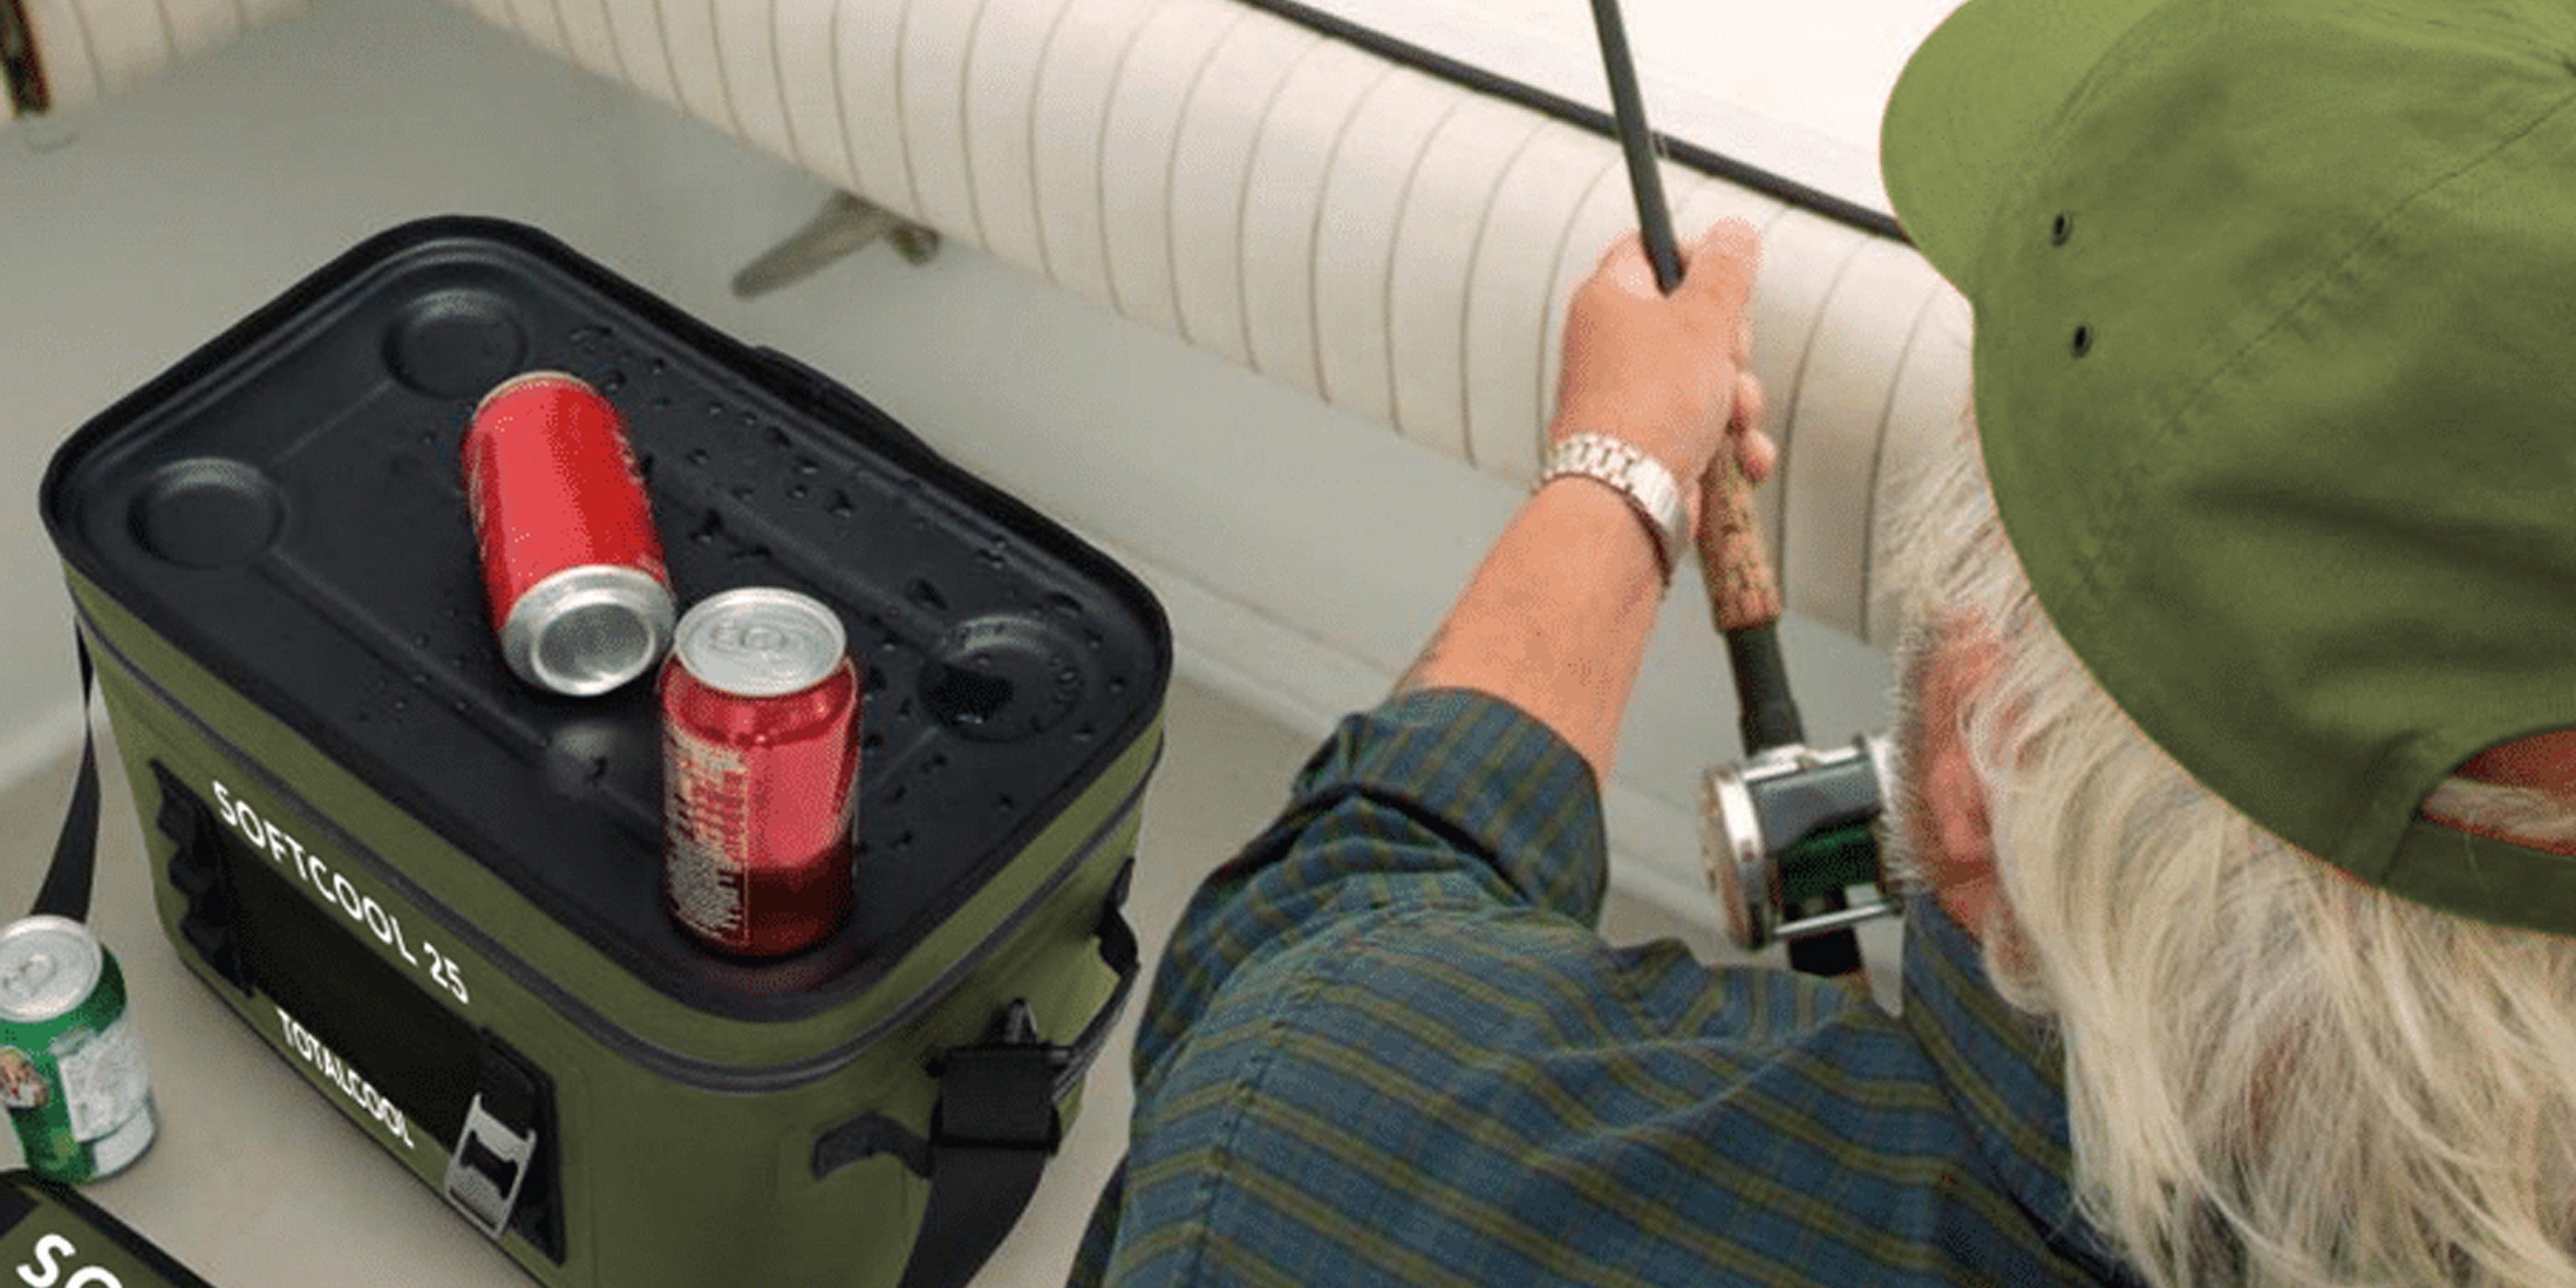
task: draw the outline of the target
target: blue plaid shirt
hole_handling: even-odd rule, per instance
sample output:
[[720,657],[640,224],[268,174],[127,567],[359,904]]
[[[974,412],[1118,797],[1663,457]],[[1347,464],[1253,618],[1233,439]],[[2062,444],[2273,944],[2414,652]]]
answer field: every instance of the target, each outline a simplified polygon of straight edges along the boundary
[[1969,937],[1927,900],[1912,908],[1901,1019],[1832,983],[1767,968],[1704,966],[1673,942],[1614,949],[1594,933],[1607,877],[1603,821],[1590,768],[1557,735],[1508,704],[1456,690],[1408,694],[1345,721],[1299,773],[1285,814],[1197,892],[1161,962],[1134,1051],[1136,1102],[1129,1156],[1103,1195],[1073,1273],[1073,1283],[1343,1285],[2076,1284],[2127,1282],[2072,1211],[2061,1066],[2042,1033],[1992,993]]

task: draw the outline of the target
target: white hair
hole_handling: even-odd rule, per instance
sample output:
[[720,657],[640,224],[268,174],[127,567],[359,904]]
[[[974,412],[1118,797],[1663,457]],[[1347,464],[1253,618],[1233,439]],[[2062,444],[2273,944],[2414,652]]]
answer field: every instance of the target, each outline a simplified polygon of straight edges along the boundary
[[[2118,711],[2043,616],[1995,518],[1969,417],[1894,512],[1890,571],[1907,596],[1908,650],[1918,655],[1945,628],[1989,632],[2000,647],[1993,681],[1964,699],[1959,731],[1986,787],[2001,891],[1981,932],[1987,971],[2008,1001],[2051,1022],[2065,1052],[2077,1200],[2084,1215],[2155,1288],[2189,1285],[2576,1285],[2576,939],[2485,926],[2385,895],[2278,839],[2205,790]],[[2426,808],[2536,842],[2576,837],[2576,807],[2538,793],[2453,780]]]

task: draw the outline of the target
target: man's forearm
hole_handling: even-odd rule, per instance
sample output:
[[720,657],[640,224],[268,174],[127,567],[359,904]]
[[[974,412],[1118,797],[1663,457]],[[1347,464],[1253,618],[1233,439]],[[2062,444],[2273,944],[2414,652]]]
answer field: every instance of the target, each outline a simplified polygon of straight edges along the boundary
[[1477,690],[1510,702],[1552,729],[1583,756],[1598,783],[1607,784],[1621,721],[1665,590],[1651,534],[1615,491],[1579,476],[1554,480],[1529,498],[1511,520],[1397,691],[1452,687]]

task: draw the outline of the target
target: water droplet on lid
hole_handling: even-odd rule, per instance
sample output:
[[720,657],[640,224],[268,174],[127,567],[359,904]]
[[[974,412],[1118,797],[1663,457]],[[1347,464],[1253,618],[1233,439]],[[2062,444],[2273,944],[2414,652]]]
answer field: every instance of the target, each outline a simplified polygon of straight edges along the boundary
[[833,517],[847,519],[855,514],[855,504],[846,492],[836,489],[828,511]]
[[737,500],[747,502],[753,499],[754,489],[746,485],[732,489],[730,495]]
[[948,607],[947,601],[937,587],[925,579],[916,578],[909,587],[909,597],[915,602],[934,611],[942,611]]
[[788,495],[791,500],[803,500],[807,498],[811,490],[807,485],[799,483],[791,486],[788,491]]
[[709,452],[703,448],[696,448],[687,453],[686,460],[693,466],[703,467],[708,464],[711,458]]
[[669,362],[664,358],[657,356],[650,360],[648,371],[657,376],[665,373],[669,368]]
[[627,382],[627,377],[624,371],[618,368],[611,368],[602,374],[594,383],[595,389],[603,395],[616,393],[623,388]]
[[821,469],[820,463],[810,457],[799,456],[794,463],[794,472],[801,476],[811,477],[819,473]]

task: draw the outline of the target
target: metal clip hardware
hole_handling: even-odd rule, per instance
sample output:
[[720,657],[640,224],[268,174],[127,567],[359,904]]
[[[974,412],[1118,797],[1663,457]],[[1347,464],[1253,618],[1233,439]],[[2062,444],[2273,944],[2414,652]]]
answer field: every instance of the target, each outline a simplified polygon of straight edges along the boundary
[[802,228],[740,270],[730,285],[736,297],[750,299],[795,283],[881,239],[886,241],[910,264],[921,267],[935,257],[941,243],[938,233],[846,192],[839,192]]
[[444,1177],[443,1191],[448,1201],[486,1236],[498,1242],[513,1215],[539,1141],[535,1130],[517,1133],[486,1109],[480,1092],[472,1102]]

